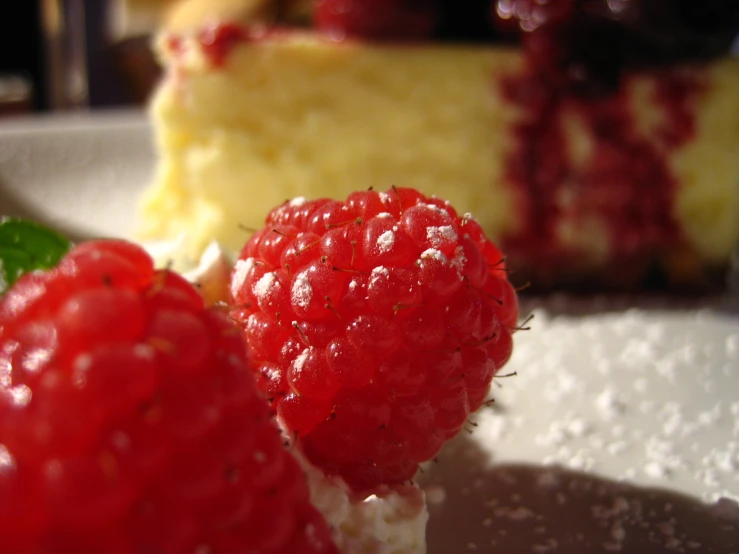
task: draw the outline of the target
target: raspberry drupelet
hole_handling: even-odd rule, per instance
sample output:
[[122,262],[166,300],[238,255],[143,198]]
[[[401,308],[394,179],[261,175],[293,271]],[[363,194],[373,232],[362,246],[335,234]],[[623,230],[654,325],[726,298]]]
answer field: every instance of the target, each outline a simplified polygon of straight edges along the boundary
[[266,402],[257,390],[241,332],[221,312],[206,308],[196,289],[174,272],[154,269],[152,260],[141,248],[121,240],[86,242],[72,249],[53,270],[24,274],[0,300],[0,552],[19,554],[152,554],[337,553],[326,522],[310,503],[307,482],[297,462],[285,449]]
[[231,278],[232,316],[242,324],[258,376],[258,384],[271,401],[285,430],[295,437],[304,455],[324,472],[342,477],[355,491],[411,480],[420,463],[434,458],[444,442],[457,434],[472,413],[485,402],[493,376],[509,360],[518,314],[517,293],[509,281],[502,255],[469,214],[461,216],[446,202],[411,189],[393,187],[385,192],[368,191],[352,193],[345,201],[295,199],[271,211],[264,227],[252,236],[243,249]]

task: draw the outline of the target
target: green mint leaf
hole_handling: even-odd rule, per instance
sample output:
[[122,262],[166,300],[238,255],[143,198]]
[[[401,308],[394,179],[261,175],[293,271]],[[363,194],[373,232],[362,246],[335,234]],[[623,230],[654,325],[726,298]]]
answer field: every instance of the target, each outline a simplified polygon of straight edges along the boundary
[[55,266],[71,246],[70,241],[58,233],[38,223],[16,218],[5,217],[0,219],[0,294],[4,293],[22,274],[38,269],[47,269]]

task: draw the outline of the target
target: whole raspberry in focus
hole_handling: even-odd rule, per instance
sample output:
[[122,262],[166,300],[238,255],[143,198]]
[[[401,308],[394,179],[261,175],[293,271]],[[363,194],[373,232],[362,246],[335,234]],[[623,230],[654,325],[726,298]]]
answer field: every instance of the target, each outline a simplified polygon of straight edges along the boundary
[[87,242],[72,249],[53,270],[25,273],[0,300],[0,552],[24,554],[190,554],[203,551],[214,554],[273,553],[336,553],[326,523],[311,505],[303,473],[282,442],[267,405],[256,389],[242,334],[223,314],[206,308],[196,289],[175,273],[155,270],[149,256],[140,248],[121,240]]
[[449,204],[411,189],[393,188],[386,192],[356,192],[345,200],[293,200],[271,211],[264,227],[250,238],[235,266],[231,286],[234,318],[242,323],[262,390],[268,395],[284,427],[295,436],[307,459],[328,473],[341,475],[354,490],[409,480],[420,463],[433,458],[447,439],[453,438],[486,398],[491,380],[512,354],[511,334],[518,322],[517,294],[508,280],[502,254],[487,238],[471,215],[459,216]]

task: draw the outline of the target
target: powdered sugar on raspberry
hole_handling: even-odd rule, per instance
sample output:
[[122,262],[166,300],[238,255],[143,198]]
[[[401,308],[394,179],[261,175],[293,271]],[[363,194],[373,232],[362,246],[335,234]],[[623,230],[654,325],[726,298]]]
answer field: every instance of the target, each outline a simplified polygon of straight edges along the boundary
[[306,270],[297,274],[293,282],[291,290],[292,303],[303,308],[308,308],[313,296],[313,290],[308,275],[308,271]]
[[295,373],[299,373],[302,371],[306,361],[310,353],[310,348],[305,348],[295,359],[293,362],[293,370]]
[[253,258],[247,258],[244,260],[239,259],[235,262],[233,272],[231,283],[231,288],[232,294],[236,294],[236,292],[242,288],[247,277],[254,267],[255,263]]
[[17,408],[22,408],[26,406],[30,403],[32,396],[32,390],[28,386],[20,384],[6,389],[11,405]]
[[443,264],[448,263],[448,260],[444,253],[437,249],[433,248],[430,248],[421,253],[420,258],[423,259],[434,259],[438,261]]
[[455,250],[452,258],[450,263],[457,271],[461,278],[463,276],[464,268],[466,263],[466,259],[463,248],[459,245]]
[[387,268],[383,266],[376,266],[372,271],[370,276],[370,280],[369,285],[376,285],[380,279],[389,277],[389,272]]
[[426,232],[427,239],[432,248],[438,248],[442,247],[446,244],[452,244],[457,242],[458,238],[457,234],[452,225],[445,225],[443,226],[431,226],[427,227]]
[[379,253],[384,253],[389,252],[392,248],[395,242],[395,234],[391,229],[382,233],[378,238],[376,243],[378,247]]
[[418,206],[429,209],[430,210],[443,215],[448,216],[448,212],[439,206],[435,204],[427,203],[419,203]]
[[268,272],[260,278],[254,286],[254,293],[259,300],[265,297],[273,286],[279,286],[279,281],[277,281],[276,276],[274,272]]

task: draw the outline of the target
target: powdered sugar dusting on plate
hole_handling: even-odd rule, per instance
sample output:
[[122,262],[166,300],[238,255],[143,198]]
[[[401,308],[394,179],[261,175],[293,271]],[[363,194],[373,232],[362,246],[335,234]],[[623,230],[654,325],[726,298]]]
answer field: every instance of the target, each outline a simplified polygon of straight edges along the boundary
[[[707,311],[652,311],[633,309],[622,312],[580,316],[550,316],[545,310],[536,310],[531,332],[517,333],[513,357],[505,371],[518,373],[515,377],[497,382],[502,386],[492,389],[497,403],[503,409],[490,416],[483,411],[476,416],[479,427],[472,436],[498,460],[517,460],[553,464],[590,471],[615,479],[626,479],[641,484],[667,486],[714,502],[727,491],[739,493],[739,388],[739,322],[739,318]],[[524,419],[515,429],[514,418]],[[493,435],[497,440],[482,440]]]
[[[535,309],[530,332],[516,332],[513,357],[503,372],[515,376],[495,379],[491,394],[495,401],[470,417],[476,426],[444,447],[438,465],[431,465],[422,478],[431,486],[443,486],[448,494],[442,511],[433,511],[429,529],[429,552],[464,551],[469,543],[486,552],[646,552],[663,553],[734,552],[739,540],[739,387],[739,317],[706,309],[649,309],[614,310],[576,315],[554,315],[544,309]],[[449,534],[465,539],[446,541]]]

